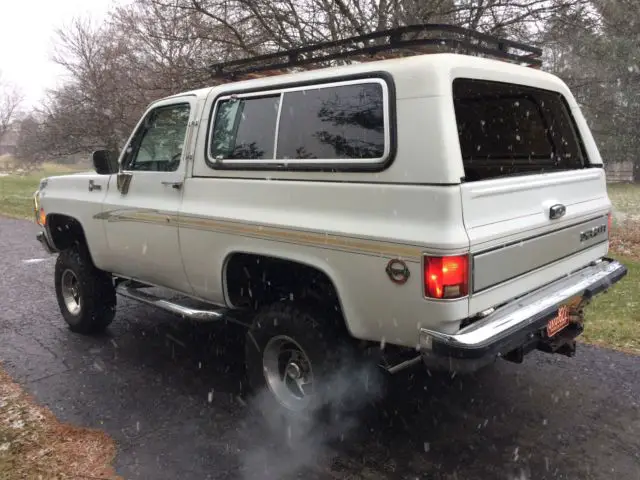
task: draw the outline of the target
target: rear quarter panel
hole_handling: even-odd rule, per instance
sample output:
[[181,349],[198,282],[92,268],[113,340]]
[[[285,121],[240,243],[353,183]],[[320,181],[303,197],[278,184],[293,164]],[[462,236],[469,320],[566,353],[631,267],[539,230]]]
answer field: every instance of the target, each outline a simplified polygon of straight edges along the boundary
[[[182,211],[180,215],[180,242],[186,270],[195,292],[199,297],[218,303],[227,302],[223,281],[225,261],[233,252],[257,253],[292,260],[315,267],[327,274],[337,289],[349,331],[357,338],[416,347],[420,326],[455,333],[459,321],[468,315],[468,301],[432,302],[424,299],[422,289],[421,253],[452,254],[467,250],[468,244],[461,217],[459,186],[447,187],[234,179],[189,178],[185,185]],[[405,285],[393,284],[384,270],[392,258],[404,259],[412,274]]]

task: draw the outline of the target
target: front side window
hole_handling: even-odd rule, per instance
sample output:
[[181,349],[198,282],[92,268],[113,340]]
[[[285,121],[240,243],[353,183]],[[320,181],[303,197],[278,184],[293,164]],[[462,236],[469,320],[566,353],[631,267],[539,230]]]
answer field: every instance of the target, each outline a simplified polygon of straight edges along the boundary
[[359,83],[301,88],[257,96],[224,98],[217,102],[209,146],[209,159],[223,163],[229,160],[248,160],[250,164],[281,163],[301,164],[317,161],[324,163],[348,164],[349,160],[378,162],[384,158],[389,149],[388,140],[389,134],[385,114],[385,96],[382,83],[369,81]]
[[184,146],[190,111],[189,103],[159,107],[149,113],[135,135],[127,150],[123,169],[131,171],[148,171],[167,172],[176,171],[180,163]]

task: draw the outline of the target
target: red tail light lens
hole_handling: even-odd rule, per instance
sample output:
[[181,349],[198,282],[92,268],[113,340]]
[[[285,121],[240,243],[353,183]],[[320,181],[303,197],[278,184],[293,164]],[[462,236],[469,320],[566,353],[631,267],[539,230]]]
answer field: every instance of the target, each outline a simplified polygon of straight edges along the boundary
[[468,293],[468,256],[458,256],[438,257],[426,256],[424,264],[424,286],[425,296],[429,298],[442,299],[447,299],[465,297]]

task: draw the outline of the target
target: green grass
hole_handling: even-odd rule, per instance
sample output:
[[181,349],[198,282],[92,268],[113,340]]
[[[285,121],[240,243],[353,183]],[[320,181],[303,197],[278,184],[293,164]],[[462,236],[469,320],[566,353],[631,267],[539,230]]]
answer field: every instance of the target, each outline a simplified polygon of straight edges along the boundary
[[585,331],[581,339],[586,342],[615,348],[640,355],[640,259],[620,257],[616,258],[628,268],[628,275],[616,284],[607,292],[596,297],[591,305],[587,309],[586,314]]
[[608,185],[608,194],[616,210],[623,213],[633,215],[640,215],[640,185],[636,184],[621,184],[612,184]]
[[49,163],[44,163],[41,169],[24,175],[14,174],[10,174],[6,176],[0,176],[0,215],[16,218],[33,218],[33,195],[38,187],[40,180],[44,177],[67,174],[85,170],[73,165],[65,165]]

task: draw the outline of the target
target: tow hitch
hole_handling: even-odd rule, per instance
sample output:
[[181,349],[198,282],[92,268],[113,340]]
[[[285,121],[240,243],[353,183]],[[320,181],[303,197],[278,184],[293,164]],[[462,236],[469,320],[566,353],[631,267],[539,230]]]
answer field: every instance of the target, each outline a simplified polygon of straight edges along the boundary
[[575,356],[576,348],[576,343],[575,338],[581,334],[584,329],[582,324],[572,323],[562,331],[553,337],[551,338],[543,339],[538,342],[537,349],[547,353],[555,353],[571,357]]
[[547,353],[558,354],[570,357],[575,356],[576,350],[576,343],[575,338],[579,336],[584,330],[582,323],[574,323],[572,322],[560,332],[550,338],[545,335],[543,330],[533,337],[531,341],[520,347],[509,352],[502,356],[503,359],[514,363],[522,363],[525,355],[535,349]]

